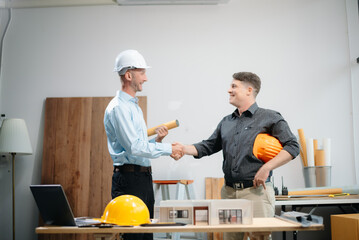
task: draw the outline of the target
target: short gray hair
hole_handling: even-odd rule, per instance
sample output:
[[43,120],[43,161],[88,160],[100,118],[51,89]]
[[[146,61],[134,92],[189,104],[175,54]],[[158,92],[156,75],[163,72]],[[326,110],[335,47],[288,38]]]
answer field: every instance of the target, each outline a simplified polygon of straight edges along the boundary
[[259,92],[261,87],[261,81],[259,77],[255,74],[251,72],[238,72],[233,74],[233,79],[238,80],[243,82],[248,83],[254,88],[255,95],[256,97]]

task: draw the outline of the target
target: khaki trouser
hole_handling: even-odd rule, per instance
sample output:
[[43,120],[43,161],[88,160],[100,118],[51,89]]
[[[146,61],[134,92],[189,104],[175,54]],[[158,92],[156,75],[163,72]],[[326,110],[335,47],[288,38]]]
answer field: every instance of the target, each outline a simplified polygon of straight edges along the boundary
[[[275,213],[275,197],[273,185],[271,182],[266,182],[266,190],[264,190],[263,186],[257,187],[256,189],[252,187],[240,190],[236,190],[232,188],[227,186],[224,184],[221,190],[221,199],[245,199],[253,201],[253,217],[274,217]],[[244,233],[224,233],[224,240],[242,240],[244,236]]]

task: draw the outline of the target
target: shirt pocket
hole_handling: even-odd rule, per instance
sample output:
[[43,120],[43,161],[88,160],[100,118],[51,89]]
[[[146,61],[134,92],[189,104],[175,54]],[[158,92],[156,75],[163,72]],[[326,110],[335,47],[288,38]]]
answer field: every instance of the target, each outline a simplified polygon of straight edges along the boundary
[[255,140],[258,134],[262,133],[266,133],[266,131],[263,127],[255,125],[256,124],[251,124],[244,127],[243,130],[245,134],[244,141],[249,145],[247,145],[250,150],[252,158],[260,160],[253,154],[253,148]]

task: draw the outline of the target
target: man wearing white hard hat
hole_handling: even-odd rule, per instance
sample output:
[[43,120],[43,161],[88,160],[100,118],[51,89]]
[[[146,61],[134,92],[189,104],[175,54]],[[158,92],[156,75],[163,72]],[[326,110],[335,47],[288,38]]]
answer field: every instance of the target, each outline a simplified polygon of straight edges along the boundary
[[[127,50],[120,53],[116,59],[114,72],[118,72],[122,85],[122,90],[118,91],[115,97],[111,100],[106,109],[104,119],[104,124],[107,136],[108,148],[113,162],[114,168],[112,180],[112,198],[126,194],[137,196],[144,201],[150,212],[150,217],[153,218],[154,198],[151,170],[151,163],[150,159],[157,158],[161,156],[172,156],[176,160],[183,155],[181,146],[173,146],[169,143],[162,143],[162,139],[168,134],[168,129],[164,125],[156,129],[157,137],[148,141],[147,130],[142,111],[138,104],[138,98],[135,97],[136,93],[142,91],[143,85],[147,80],[146,69],[150,68],[141,54],[135,50]],[[125,234],[124,239],[153,239],[153,234]]]

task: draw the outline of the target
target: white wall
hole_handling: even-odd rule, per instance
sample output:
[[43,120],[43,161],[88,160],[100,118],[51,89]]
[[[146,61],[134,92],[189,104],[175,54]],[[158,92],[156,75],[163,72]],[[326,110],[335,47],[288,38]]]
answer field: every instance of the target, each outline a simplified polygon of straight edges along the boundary
[[[153,6],[131,7],[107,6],[62,8],[14,9],[10,26],[5,41],[1,84],[0,113],[6,113],[7,117],[20,117],[26,120],[35,153],[31,156],[16,157],[16,223],[18,239],[35,239],[34,229],[37,225],[37,210],[29,190],[29,184],[40,183],[42,154],[44,115],[44,101],[46,97],[99,96],[113,96],[120,87],[120,82],[112,71],[114,60],[119,51],[130,48],[139,50],[153,68],[148,71],[149,80],[141,94],[148,96],[148,119],[149,127],[175,119],[180,121],[181,127],[170,131],[167,142],[179,141],[185,143],[193,143],[209,137],[221,118],[235,110],[228,102],[227,90],[233,73],[239,71],[253,71],[261,77],[263,86],[258,98],[258,104],[262,107],[276,109],[286,118],[295,134],[298,128],[303,128],[307,137],[332,139],[332,185],[355,185],[351,77],[351,72],[346,5],[344,0],[274,0],[270,1],[232,0],[229,4],[214,6]],[[166,156],[153,161],[154,179],[194,179],[197,198],[204,198],[204,177],[222,177],[222,153],[198,160],[188,156],[177,162]],[[0,225],[1,239],[11,239],[11,165],[8,157],[0,159]],[[289,189],[304,187],[301,160],[297,159],[275,171],[275,184],[281,188],[280,177],[284,176],[285,184]]]
[[[359,9],[358,7],[359,1],[346,0],[347,15],[348,21],[348,31],[350,51],[350,56],[349,56],[351,68],[351,75],[352,101],[353,119],[354,123],[353,130],[354,137],[353,141],[355,147],[359,145],[359,80],[359,66],[358,62],[359,56],[359,30]],[[359,147],[354,148],[356,176],[356,182],[359,183]]]

